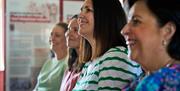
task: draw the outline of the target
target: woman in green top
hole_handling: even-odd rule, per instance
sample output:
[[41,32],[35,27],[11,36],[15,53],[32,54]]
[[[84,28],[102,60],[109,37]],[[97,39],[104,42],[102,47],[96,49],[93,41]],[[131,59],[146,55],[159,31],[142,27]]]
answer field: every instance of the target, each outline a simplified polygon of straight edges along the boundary
[[40,73],[39,73],[36,86],[34,90],[35,91],[59,91],[62,78],[65,70],[67,66],[67,49],[66,42],[65,33],[67,30],[67,24],[61,22],[57,24],[56,25],[53,29],[50,36],[50,41],[52,53],[54,54],[54,57],[53,57],[49,60],[45,62],[45,63],[41,69]]

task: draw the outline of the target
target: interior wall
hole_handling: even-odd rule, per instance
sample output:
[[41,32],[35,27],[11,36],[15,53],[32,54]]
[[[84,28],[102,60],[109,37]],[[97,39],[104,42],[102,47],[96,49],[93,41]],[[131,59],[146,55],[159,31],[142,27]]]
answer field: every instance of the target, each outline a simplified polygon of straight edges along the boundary
[[3,12],[2,14],[3,10],[3,4],[1,3],[5,0],[0,0],[0,91],[4,91],[4,60],[3,56],[4,58],[3,51],[3,35],[2,37],[3,33]]

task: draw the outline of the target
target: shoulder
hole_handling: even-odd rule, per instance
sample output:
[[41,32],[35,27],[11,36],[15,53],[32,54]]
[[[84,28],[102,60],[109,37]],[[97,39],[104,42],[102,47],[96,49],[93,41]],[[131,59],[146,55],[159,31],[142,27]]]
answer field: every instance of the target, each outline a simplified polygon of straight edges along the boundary
[[146,80],[160,79],[163,79],[159,81],[168,81],[164,79],[171,78],[171,80],[176,79],[180,79],[180,72],[177,68],[165,67],[163,68],[162,68],[156,72],[147,77]]
[[120,67],[124,67],[126,68],[127,66],[131,66],[133,68],[139,68],[140,66],[140,65],[133,61],[129,59],[127,55],[128,49],[124,47],[118,46],[119,47],[112,48],[108,50],[105,54],[98,59],[99,60],[99,64],[101,64],[106,63],[103,65],[106,66],[105,64],[110,65],[108,66],[112,65],[116,66],[116,65]]
[[53,59],[49,59],[45,61],[42,67],[45,67],[52,64]]
[[114,72],[114,70],[118,71],[118,73],[120,72],[128,74],[130,74],[134,77],[135,77],[139,76],[142,72],[140,65],[135,62],[130,60],[127,55],[127,49],[123,47],[115,47],[117,48],[112,48],[108,51],[101,57],[99,58],[97,63],[95,64],[99,66],[99,70],[101,71],[105,71],[109,70],[107,71],[113,70]]
[[122,46],[118,46],[111,48],[106,52],[122,52],[126,54],[128,53],[128,49]]
[[[178,89],[180,86],[180,71],[178,69],[180,68],[172,68],[167,67],[163,68],[154,73],[149,76],[148,76],[142,80],[138,86],[138,89],[150,89],[156,90],[158,89],[165,90],[170,89],[168,90]],[[146,90],[148,91],[150,90]]]
[[116,48],[111,48],[100,57],[97,59],[102,60],[110,60],[122,58],[125,59],[129,58],[127,56],[127,51],[126,53],[127,49],[123,47],[114,47]]
[[[162,68],[153,74],[152,77],[158,77],[156,78],[160,77],[166,79],[167,79],[171,80],[168,78],[175,79],[180,79],[180,65],[174,65],[170,67],[166,67]],[[167,81],[168,80],[166,80],[166,81]]]
[[111,56],[118,56],[127,57],[128,51],[128,49],[124,47],[120,46],[116,46],[118,47],[111,48],[101,57],[105,57],[108,56],[106,57]]
[[163,80],[162,79],[163,83],[170,83],[174,81],[177,81],[178,79],[180,85],[180,65],[174,65],[170,67],[165,67],[161,69],[154,74],[154,76],[158,78],[158,75],[160,75],[160,76]]

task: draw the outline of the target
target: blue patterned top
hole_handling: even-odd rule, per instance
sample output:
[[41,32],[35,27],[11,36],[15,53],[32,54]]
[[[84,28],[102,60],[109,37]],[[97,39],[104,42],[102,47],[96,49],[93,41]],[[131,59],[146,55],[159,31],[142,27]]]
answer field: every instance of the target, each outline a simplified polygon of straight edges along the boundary
[[166,67],[162,68],[156,72],[150,75],[145,77],[141,80],[140,78],[135,81],[131,84],[130,88],[127,88],[122,91],[135,91],[133,90],[138,91],[180,91],[180,64],[175,64],[170,67]]

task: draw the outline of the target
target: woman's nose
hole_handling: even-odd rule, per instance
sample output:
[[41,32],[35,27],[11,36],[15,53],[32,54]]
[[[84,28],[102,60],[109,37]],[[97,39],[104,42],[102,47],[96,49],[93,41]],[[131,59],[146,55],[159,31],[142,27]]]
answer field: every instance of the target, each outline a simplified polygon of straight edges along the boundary
[[120,33],[124,36],[128,34],[129,32],[129,27],[127,23],[123,28]]
[[84,17],[83,13],[80,13],[78,17],[78,25],[81,21],[85,16]]
[[66,37],[70,36],[69,35],[69,29],[65,34]]

